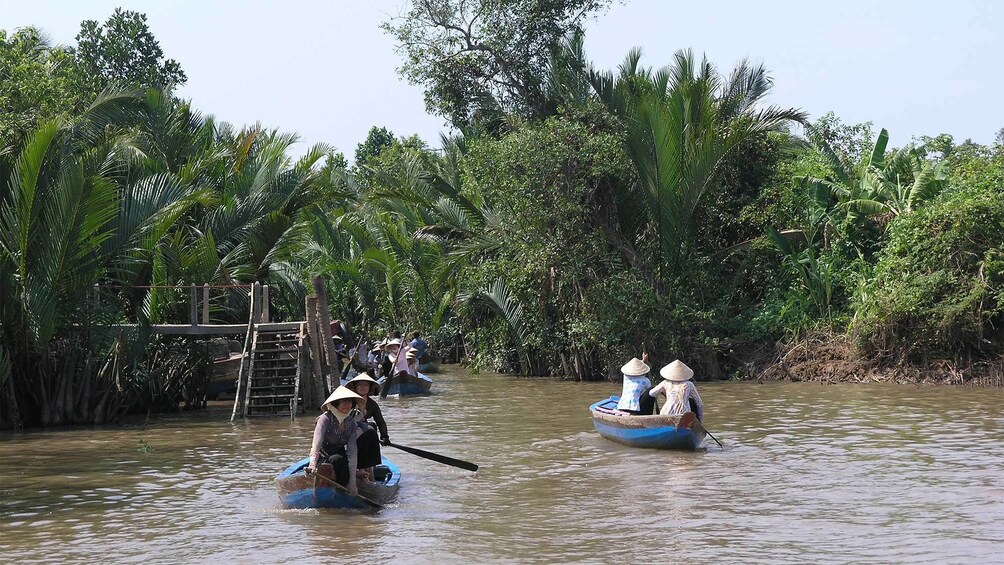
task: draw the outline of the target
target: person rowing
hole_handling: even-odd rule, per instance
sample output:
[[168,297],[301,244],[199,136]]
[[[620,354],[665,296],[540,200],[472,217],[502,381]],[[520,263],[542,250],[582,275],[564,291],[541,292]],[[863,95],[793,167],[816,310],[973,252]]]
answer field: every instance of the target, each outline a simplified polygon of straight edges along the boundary
[[702,400],[693,381],[694,371],[678,359],[660,369],[660,374],[665,380],[650,389],[647,394],[654,399],[660,394],[665,394],[666,400],[660,412],[661,415],[680,415],[690,412],[694,412],[698,420],[703,421],[704,408]]
[[402,343],[398,337],[390,340],[384,345],[383,349],[386,354],[381,364],[381,374],[385,379],[385,383],[397,372],[398,368],[396,366]]
[[[362,413],[363,421],[367,422],[366,428],[357,439],[359,467],[365,469],[372,476],[372,468],[382,463],[380,444],[385,446],[391,443],[388,432],[387,425],[380,408],[373,396],[379,394],[380,384],[367,374],[361,372],[344,386],[357,394],[361,397],[356,406]],[[370,418],[375,422],[375,428],[367,423]],[[379,431],[379,440],[376,432]]]

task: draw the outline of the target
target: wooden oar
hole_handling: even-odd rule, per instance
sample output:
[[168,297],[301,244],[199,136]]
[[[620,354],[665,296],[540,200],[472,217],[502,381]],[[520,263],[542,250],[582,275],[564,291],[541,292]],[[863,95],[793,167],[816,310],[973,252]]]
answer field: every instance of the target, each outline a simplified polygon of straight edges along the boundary
[[479,467],[478,465],[465,461],[453,458],[419,449],[389,442],[385,444],[420,457],[421,457],[444,464],[472,471],[477,471]]
[[709,437],[710,437],[723,449],[725,448],[724,447],[722,443],[713,435],[705,427],[705,431]]
[[358,493],[354,495],[344,486],[326,477],[315,472],[311,472],[309,468],[304,470],[306,475],[320,478],[333,486],[337,489],[342,491],[351,496],[354,496],[371,506],[382,509],[384,506],[363,496]]
[[352,366],[352,361],[357,357],[362,340],[362,336],[361,335],[352,355],[348,359],[346,366],[341,376],[340,380],[346,379],[348,373]]

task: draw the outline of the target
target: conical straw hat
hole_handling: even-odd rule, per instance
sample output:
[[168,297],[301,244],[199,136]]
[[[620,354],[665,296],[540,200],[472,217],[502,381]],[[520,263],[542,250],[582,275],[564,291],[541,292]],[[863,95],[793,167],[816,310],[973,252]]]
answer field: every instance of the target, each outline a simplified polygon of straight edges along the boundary
[[647,374],[651,371],[650,367],[638,358],[632,358],[628,363],[621,367],[621,372],[626,375],[633,376],[638,376]]
[[686,381],[692,378],[695,372],[678,359],[660,369],[660,375],[667,380],[675,382],[681,382]]
[[342,399],[362,400],[362,397],[345,386],[340,386],[321,404],[321,409],[323,410],[327,409],[327,405]]
[[354,392],[355,392],[355,385],[361,382],[366,382],[370,383],[370,394],[371,396],[379,394],[381,388],[380,384],[366,373],[359,373],[344,386]]

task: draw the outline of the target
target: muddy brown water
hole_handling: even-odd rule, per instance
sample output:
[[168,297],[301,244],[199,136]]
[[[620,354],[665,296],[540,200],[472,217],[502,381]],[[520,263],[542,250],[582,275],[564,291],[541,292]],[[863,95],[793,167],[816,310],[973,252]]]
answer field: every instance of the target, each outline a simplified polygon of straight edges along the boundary
[[618,384],[557,382],[451,371],[435,375],[434,397],[383,400],[393,441],[481,464],[480,472],[470,473],[386,448],[403,471],[398,500],[382,511],[283,510],[271,479],[308,451],[313,418],[229,421],[229,407],[221,404],[199,414],[169,415],[112,427],[5,433],[0,437],[0,558],[3,562],[288,563],[310,560],[417,562],[581,562],[948,563],[1001,562],[1004,557],[1004,390],[890,385],[700,383],[707,410],[706,426],[727,446],[722,451],[709,439],[706,453],[687,453],[632,449],[605,440],[594,433],[586,406],[618,389]]

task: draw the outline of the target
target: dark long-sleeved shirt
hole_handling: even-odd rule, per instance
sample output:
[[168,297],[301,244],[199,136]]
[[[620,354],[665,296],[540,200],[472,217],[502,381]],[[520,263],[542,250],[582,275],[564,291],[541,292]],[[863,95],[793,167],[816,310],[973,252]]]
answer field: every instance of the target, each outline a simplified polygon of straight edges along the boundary
[[386,422],[382,414],[382,412],[377,402],[371,397],[368,396],[364,413],[364,419],[374,418],[373,419],[377,427],[381,438],[385,438],[389,437]]

